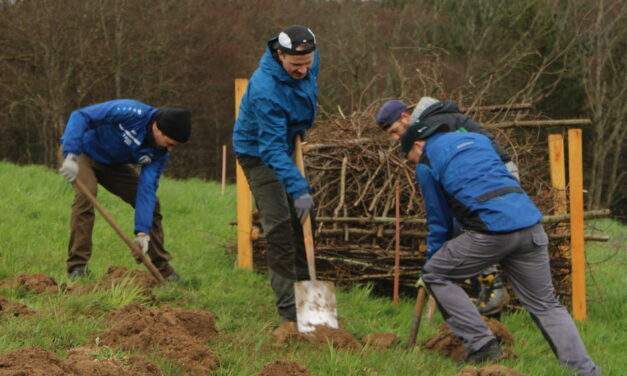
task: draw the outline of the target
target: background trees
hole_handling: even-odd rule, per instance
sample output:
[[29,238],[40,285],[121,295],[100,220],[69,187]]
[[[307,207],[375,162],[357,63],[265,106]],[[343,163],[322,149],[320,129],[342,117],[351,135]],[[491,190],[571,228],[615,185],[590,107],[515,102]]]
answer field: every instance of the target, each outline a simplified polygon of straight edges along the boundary
[[538,110],[554,117],[591,117],[593,126],[586,130],[589,207],[604,207],[624,201],[624,157],[626,105],[625,96],[627,7],[621,0],[517,0],[404,0],[361,1],[263,0],[156,0],[148,3],[138,0],[17,0],[0,2],[0,158],[20,163],[37,163],[55,166],[58,141],[70,110],[117,97],[135,98],[155,106],[179,106],[191,109],[194,115],[194,137],[189,146],[174,155],[167,173],[177,177],[220,178],[221,144],[229,145],[233,119],[233,78],[251,76],[264,49],[266,41],[284,27],[296,23],[310,26],[318,37],[321,55],[320,98],[320,121],[341,111],[346,115],[381,99],[400,96],[413,101],[424,94],[457,100],[465,104],[533,100]]

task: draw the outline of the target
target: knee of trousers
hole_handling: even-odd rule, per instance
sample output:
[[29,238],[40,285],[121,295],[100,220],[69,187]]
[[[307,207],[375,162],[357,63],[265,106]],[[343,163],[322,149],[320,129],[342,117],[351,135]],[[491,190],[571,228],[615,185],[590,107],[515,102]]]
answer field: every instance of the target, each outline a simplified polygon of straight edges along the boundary
[[267,259],[269,269],[286,278],[292,279],[296,279],[295,264],[295,251],[292,244],[292,229],[290,221],[288,220],[276,225],[266,236],[268,242]]

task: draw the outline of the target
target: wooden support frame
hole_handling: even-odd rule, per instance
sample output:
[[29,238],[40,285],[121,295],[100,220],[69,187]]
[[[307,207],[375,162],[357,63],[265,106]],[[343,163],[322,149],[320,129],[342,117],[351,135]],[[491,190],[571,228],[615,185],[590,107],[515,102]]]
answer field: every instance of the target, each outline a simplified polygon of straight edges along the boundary
[[[251,212],[252,202],[250,188],[242,168],[236,159],[237,208],[237,266],[244,269],[253,270],[253,247],[251,238],[252,224],[252,219]],[[246,89],[248,83],[248,79],[235,79],[235,118],[237,119],[241,99]]]
[[574,320],[583,320],[587,318],[586,299],[585,258],[584,229],[583,177],[582,160],[582,129],[568,129],[568,136],[569,183],[570,203],[571,245],[572,254],[571,256],[572,270],[572,312]]

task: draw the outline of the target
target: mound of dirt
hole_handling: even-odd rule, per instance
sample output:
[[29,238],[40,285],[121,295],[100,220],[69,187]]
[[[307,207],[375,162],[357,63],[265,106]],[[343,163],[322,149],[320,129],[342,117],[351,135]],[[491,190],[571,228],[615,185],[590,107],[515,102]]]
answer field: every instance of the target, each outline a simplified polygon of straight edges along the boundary
[[143,352],[157,351],[165,358],[182,365],[188,372],[206,375],[218,367],[217,358],[204,343],[217,334],[214,317],[211,313],[197,309],[184,309],[167,306],[159,308],[147,308],[135,302],[120,309],[107,314],[107,321],[111,327],[109,331],[99,336],[99,344]]
[[484,368],[480,369],[473,367],[465,367],[455,374],[455,376],[527,376],[527,375],[505,366],[494,364],[496,365],[491,365]]
[[[440,325],[440,332],[426,341],[422,345],[425,349],[436,351],[443,355],[451,358],[456,361],[462,361],[466,359],[467,355],[465,348],[463,347],[462,340],[456,337],[444,323]],[[504,324],[497,320],[493,319],[487,319],[486,323],[497,338],[503,345],[510,346],[514,344],[514,337]],[[510,350],[502,351],[502,357],[518,357]]]
[[85,348],[71,349],[66,360],[62,360],[53,353],[38,347],[21,349],[0,354],[0,376],[16,376],[20,375],[37,376],[91,376],[95,375],[102,376],[159,376],[163,375],[160,369],[153,363],[137,356],[131,356],[124,360],[114,359],[97,359],[92,356],[93,349]]
[[276,360],[265,365],[255,376],[312,376],[314,375],[303,366],[296,362],[292,361]]
[[69,293],[77,293],[82,294],[91,292],[96,288],[110,289],[114,285],[118,285],[130,281],[141,288],[141,294],[148,297],[153,301],[157,300],[152,293],[151,289],[158,286],[158,282],[148,271],[133,269],[117,266],[110,266],[99,282],[83,285],[75,284],[65,287],[65,291]]
[[10,302],[4,297],[0,295],[0,315],[5,318],[28,316],[35,315],[36,311],[29,309],[26,305],[19,303],[14,302]]
[[292,341],[300,341],[309,342],[322,345],[332,344],[336,349],[356,349],[361,348],[367,342],[372,348],[379,349],[384,349],[396,343],[398,339],[394,334],[384,333],[373,334],[366,336],[361,341],[353,337],[347,330],[340,328],[336,329],[325,326],[317,326],[315,331],[308,333],[299,333],[296,322],[286,322],[275,329],[272,334],[279,343],[288,344]]
[[38,294],[46,293],[51,294],[56,294],[59,288],[56,280],[42,273],[37,273],[35,274],[24,274],[20,275],[0,281],[0,288],[5,287],[16,289],[23,289]]

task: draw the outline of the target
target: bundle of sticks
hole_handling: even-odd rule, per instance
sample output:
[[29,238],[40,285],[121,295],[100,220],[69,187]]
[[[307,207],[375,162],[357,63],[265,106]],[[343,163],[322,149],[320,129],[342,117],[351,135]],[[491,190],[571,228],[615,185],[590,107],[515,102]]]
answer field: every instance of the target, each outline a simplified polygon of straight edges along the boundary
[[[400,286],[410,292],[425,261],[425,242],[427,231],[423,202],[415,181],[413,168],[398,151],[398,143],[390,141],[374,122],[374,114],[381,103],[374,103],[364,111],[345,116],[325,117],[308,135],[304,149],[307,175],[314,192],[315,203],[316,261],[319,278],[333,281],[338,284],[371,283],[376,291],[391,295],[395,261],[395,213],[396,193],[395,186],[399,184],[400,224]],[[496,135],[496,140],[507,149],[520,169],[522,186],[546,216],[553,212],[554,203],[550,183],[546,131],[541,125],[565,125],[530,114],[531,105],[525,103],[463,109]],[[567,218],[556,218],[545,216],[545,228],[552,239],[550,251],[554,282],[562,301],[568,301],[570,294],[570,265]],[[262,270],[265,266],[265,238],[261,236],[254,243],[255,267]]]

